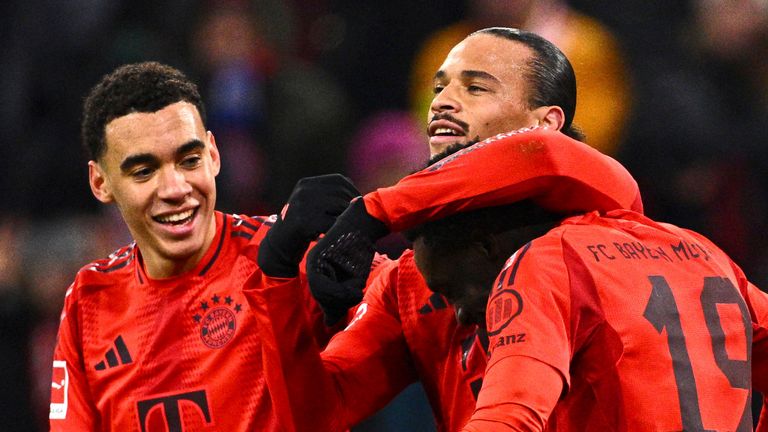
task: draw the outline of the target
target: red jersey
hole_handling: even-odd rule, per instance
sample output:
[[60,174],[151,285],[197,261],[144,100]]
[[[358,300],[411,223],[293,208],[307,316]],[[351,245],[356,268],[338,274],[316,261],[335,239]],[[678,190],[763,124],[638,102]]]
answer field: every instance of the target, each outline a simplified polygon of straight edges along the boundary
[[363,300],[349,326],[334,336],[321,355],[318,345],[307,340],[308,322],[294,302],[302,288],[295,279],[278,279],[255,276],[245,288],[245,294],[259,318],[265,350],[265,372],[273,393],[275,408],[281,420],[292,419],[294,425],[287,430],[309,431],[337,431],[346,429],[378,411],[410,383],[420,379],[430,402],[439,431],[457,431],[466,423],[474,410],[475,396],[481,385],[486,362],[487,339],[484,332],[478,332],[476,326],[458,326],[453,309],[443,297],[430,291],[414,263],[412,251],[406,251],[399,260],[382,264],[372,276]]
[[737,266],[712,243],[701,235],[669,225],[657,223],[633,212],[615,211],[603,216],[593,213],[565,220],[563,224],[525,246],[510,259],[497,280],[488,302],[487,315],[490,356],[477,408],[465,431],[527,430],[600,431],[752,431],[751,388],[767,390],[768,349],[765,343],[768,326],[768,301],[765,295],[750,284]]
[[[373,278],[350,326],[335,336],[321,356],[316,345],[305,343],[306,322],[300,309],[290,307],[300,287],[296,280],[265,278],[258,274],[246,285],[245,293],[260,321],[265,353],[265,370],[280,419],[292,419],[292,430],[309,431],[342,430],[374,413],[411,382],[420,378],[430,401],[439,431],[458,431],[471,416],[485,366],[485,332],[457,325],[452,307],[440,296],[431,292],[414,265],[413,253],[409,251],[399,261],[385,266],[378,277]],[[379,190],[364,197],[368,212],[395,230],[458,211],[512,202],[534,194],[538,203],[562,211],[627,208],[641,210],[642,206],[636,182],[619,163],[589,147],[560,133],[543,129],[533,129],[502,134],[463,150],[403,180],[394,187]]]
[[626,169],[617,161],[587,145],[558,132],[543,128],[533,128],[500,134],[462,150],[414,174],[407,176],[394,186],[379,189],[364,196],[366,211],[393,231],[399,231],[458,212],[510,203],[529,198],[545,209],[565,214],[626,209],[642,212],[643,208],[639,190],[635,181]]
[[[50,418],[52,431],[212,431],[279,430],[262,371],[262,354],[256,321],[240,289],[243,283],[257,268],[255,257],[258,244],[268,229],[267,219],[223,214],[215,212],[217,232],[211,246],[195,269],[177,277],[154,281],[145,273],[139,249],[133,245],[120,249],[107,259],[94,262],[81,269],[66,295],[54,358]],[[320,314],[304,288],[295,294],[299,309],[317,311],[307,321],[320,322]]]

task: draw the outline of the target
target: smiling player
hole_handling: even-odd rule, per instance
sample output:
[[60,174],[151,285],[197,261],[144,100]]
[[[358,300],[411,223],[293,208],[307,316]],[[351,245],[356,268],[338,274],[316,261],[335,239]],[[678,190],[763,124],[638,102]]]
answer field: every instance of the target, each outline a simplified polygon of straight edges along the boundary
[[[205,110],[195,85],[176,69],[152,62],[121,66],[95,86],[85,102],[82,138],[90,154],[89,181],[93,194],[100,202],[116,204],[135,242],[81,269],[67,292],[54,356],[50,419],[52,431],[119,431],[280,430],[262,372],[261,344],[255,322],[239,287],[247,277],[257,272],[285,276],[299,276],[299,263],[309,242],[326,229],[358,192],[342,176],[324,176],[308,179],[296,187],[284,215],[269,218],[226,214],[216,211],[216,178],[222,163],[214,135],[204,127]],[[305,289],[294,299],[300,309],[319,323],[319,312]],[[314,335],[321,346],[328,339],[327,330],[320,325]],[[314,212],[314,205],[321,205],[328,213]],[[257,262],[256,251],[263,243],[262,253]]]

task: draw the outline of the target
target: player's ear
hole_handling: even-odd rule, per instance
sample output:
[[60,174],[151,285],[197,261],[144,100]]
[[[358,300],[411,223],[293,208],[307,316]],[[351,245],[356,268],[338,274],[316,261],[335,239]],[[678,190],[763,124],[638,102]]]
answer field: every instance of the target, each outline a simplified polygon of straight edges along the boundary
[[219,174],[221,165],[220,154],[216,144],[215,138],[211,131],[207,131],[206,135],[208,143],[213,166],[213,173],[215,177]]
[[565,116],[561,107],[554,105],[552,106],[543,106],[535,109],[534,114],[537,118],[539,127],[540,125],[552,130],[560,130],[563,126],[565,122]]
[[89,170],[89,182],[93,195],[100,201],[104,203],[109,203],[114,200],[108,178],[106,176],[102,168],[98,162],[92,160],[88,162]]

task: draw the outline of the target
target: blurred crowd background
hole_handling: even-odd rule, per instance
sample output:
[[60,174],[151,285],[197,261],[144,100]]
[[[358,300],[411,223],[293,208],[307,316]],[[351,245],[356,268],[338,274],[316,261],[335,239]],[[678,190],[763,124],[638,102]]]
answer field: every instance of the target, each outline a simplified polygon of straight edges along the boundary
[[[701,231],[723,247],[759,286],[768,287],[768,76],[768,0],[443,0],[439,2],[332,0],[31,0],[0,2],[0,266],[0,411],[3,431],[46,431],[52,351],[64,294],[79,267],[131,241],[115,209],[99,205],[88,189],[86,159],[78,138],[82,100],[89,88],[118,64],[154,59],[178,67],[199,83],[209,112],[208,127],[215,133],[224,164],[219,180],[219,210],[264,215],[277,211],[299,177],[330,172],[344,172],[364,191],[388,184],[425,164],[428,154],[425,132],[432,76],[451,46],[475,29],[491,26],[519,27],[539,33],[557,44],[573,62],[579,84],[579,101],[575,121],[587,134],[587,142],[622,161],[638,179],[649,216]],[[360,426],[358,431],[431,430],[430,412],[415,385],[382,414]],[[395,256],[402,246],[396,239],[386,245]]]

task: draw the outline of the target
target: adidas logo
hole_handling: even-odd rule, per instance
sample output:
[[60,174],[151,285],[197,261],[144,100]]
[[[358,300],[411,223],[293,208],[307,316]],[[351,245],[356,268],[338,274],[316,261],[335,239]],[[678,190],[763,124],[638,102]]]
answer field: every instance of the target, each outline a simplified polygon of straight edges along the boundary
[[434,311],[447,308],[447,304],[445,300],[441,295],[437,293],[433,293],[429,298],[427,302],[418,310],[419,314],[427,314]]
[[132,359],[121,335],[114,340],[114,347],[107,352],[104,359],[95,365],[95,369],[99,371],[107,369],[107,367],[112,368],[123,364],[123,365],[132,363]]

